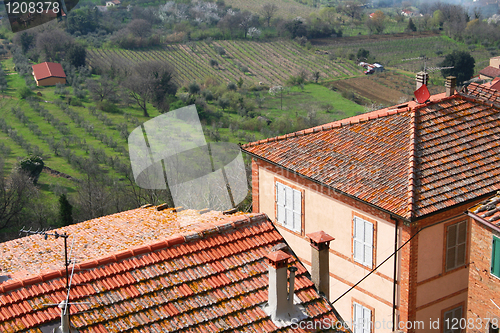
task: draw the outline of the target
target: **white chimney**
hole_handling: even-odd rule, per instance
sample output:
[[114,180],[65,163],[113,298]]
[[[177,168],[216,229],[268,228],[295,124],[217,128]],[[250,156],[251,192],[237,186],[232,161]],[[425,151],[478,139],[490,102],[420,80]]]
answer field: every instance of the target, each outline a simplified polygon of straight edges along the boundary
[[311,267],[312,279],[319,293],[326,297],[328,300],[329,296],[329,242],[335,239],[323,231],[312,233],[305,235],[310,238],[311,252]]
[[[289,307],[287,288],[287,268],[288,260],[292,257],[284,252],[280,250],[279,251],[273,252],[266,255],[268,266],[269,264],[269,283],[268,298],[269,314],[273,321],[285,317],[288,311]],[[293,296],[292,299],[292,305],[293,303]]]
[[428,85],[429,76],[427,72],[425,72],[421,71],[416,74],[416,90],[417,90],[423,85]]

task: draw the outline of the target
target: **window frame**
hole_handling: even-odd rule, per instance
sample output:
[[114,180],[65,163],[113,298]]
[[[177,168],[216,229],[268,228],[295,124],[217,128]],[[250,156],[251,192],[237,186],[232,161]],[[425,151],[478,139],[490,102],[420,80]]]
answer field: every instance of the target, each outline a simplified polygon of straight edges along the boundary
[[[287,182],[275,177],[274,181],[275,221],[278,225],[283,227],[288,231],[298,235],[302,236],[304,232],[304,197],[305,191]],[[280,204],[278,194],[279,196],[278,184],[282,185],[285,192],[284,204],[283,208],[284,216],[284,220],[282,223],[279,218]],[[286,203],[287,203],[286,191],[287,187],[292,195],[292,208],[287,208]],[[291,212],[293,219],[292,226],[287,220],[287,209],[289,213]],[[301,196],[297,200],[296,196],[297,194]],[[296,205],[298,205],[301,210],[297,209]]]
[[[464,313],[463,312],[464,306],[465,305],[461,304],[459,305],[455,305],[454,307],[442,310],[442,317],[443,321],[442,330],[440,330],[444,333],[453,333],[455,332],[451,329],[447,329],[445,326],[446,324],[445,319],[446,321],[446,314],[452,312],[454,313],[455,311],[460,310],[460,317],[456,319],[458,319],[458,333],[462,332],[462,329],[460,329],[460,321],[463,317]],[[454,324],[453,322],[449,323],[449,324],[453,326]],[[456,317],[451,317],[452,319]]]
[[[375,261],[374,257],[375,251],[376,225],[374,222],[370,221],[365,218],[360,216],[355,215],[353,216],[352,251],[352,258],[354,262],[359,264],[365,267],[373,268]],[[361,246],[363,250],[363,259],[361,259],[357,256],[356,245],[358,243],[362,243],[358,246]],[[371,238],[368,242],[366,239],[367,231],[367,227],[371,229]],[[367,256],[367,248],[371,248],[370,255]],[[362,224],[362,232],[357,232],[360,231],[360,224]],[[360,233],[364,237],[357,237]]]
[[[457,221],[451,222],[445,225],[444,240],[444,254],[443,258],[444,262],[444,272],[449,272],[459,268],[463,267],[467,264],[468,250],[469,223],[467,223],[467,220],[461,220]],[[449,247],[449,238],[450,228],[455,226],[456,230],[455,240],[455,244]],[[465,238],[463,242],[459,242],[459,232],[460,224],[465,224]],[[454,250],[454,264],[448,268],[448,262],[449,250],[453,248]],[[464,246],[463,257],[463,263],[458,264],[458,255],[459,247],[463,245]]]
[[[355,300],[354,300],[352,304],[352,332],[355,333],[371,333],[373,328],[372,322],[373,320],[374,313],[374,309],[367,307],[359,302]],[[363,321],[362,326],[360,331],[358,327],[357,316],[357,307],[360,311],[361,310]],[[367,312],[369,312],[369,318],[365,318],[366,311]],[[368,327],[365,327],[366,321],[367,319],[368,321]]]

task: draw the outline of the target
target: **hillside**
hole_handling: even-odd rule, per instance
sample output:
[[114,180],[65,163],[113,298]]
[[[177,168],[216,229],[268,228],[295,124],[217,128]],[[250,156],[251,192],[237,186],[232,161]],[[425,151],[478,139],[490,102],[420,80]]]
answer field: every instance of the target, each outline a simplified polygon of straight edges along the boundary
[[[95,49],[89,50],[88,62],[91,66],[106,68],[112,65],[119,67],[130,67],[134,64],[142,61],[153,60],[167,61],[174,65],[178,75],[176,81],[180,84],[185,84],[195,81],[199,81],[211,76],[228,81],[236,82],[240,77],[252,84],[262,83],[268,85],[284,84],[285,80],[303,70],[311,72],[320,72],[321,80],[352,76],[362,74],[362,70],[351,61],[339,59],[335,61],[330,60],[327,52],[317,52],[313,49],[309,50],[292,41],[280,40],[269,42],[259,42],[235,40],[233,41],[216,41],[209,43],[202,41],[195,42],[188,44],[172,44],[160,49],[137,51],[118,49]],[[216,60],[218,65],[210,66],[210,59]],[[215,51],[222,47],[225,54],[221,55]],[[247,72],[242,71],[243,66],[247,68]]]

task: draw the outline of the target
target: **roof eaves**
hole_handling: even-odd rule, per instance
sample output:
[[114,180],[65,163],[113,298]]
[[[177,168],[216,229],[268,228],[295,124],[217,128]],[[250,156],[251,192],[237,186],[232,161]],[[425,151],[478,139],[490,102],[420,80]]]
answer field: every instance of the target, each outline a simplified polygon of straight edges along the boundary
[[245,144],[240,147],[243,148],[248,148],[262,144],[280,141],[292,138],[334,129],[335,128],[340,128],[344,126],[348,126],[365,122],[407,111],[411,108],[407,106],[411,103],[405,103],[407,104],[398,105],[378,110],[365,114],[351,117],[322,125],[299,131],[275,137],[265,139]]

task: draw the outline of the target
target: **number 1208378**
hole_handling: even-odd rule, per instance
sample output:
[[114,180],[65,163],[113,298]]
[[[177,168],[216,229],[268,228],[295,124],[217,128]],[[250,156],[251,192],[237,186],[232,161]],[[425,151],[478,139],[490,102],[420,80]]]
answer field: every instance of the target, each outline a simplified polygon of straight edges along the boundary
[[36,2],[9,2],[5,3],[5,7],[8,14],[24,14],[29,13],[33,14],[37,13],[40,14],[52,12],[57,14],[60,10],[58,2],[46,2],[38,1]]

